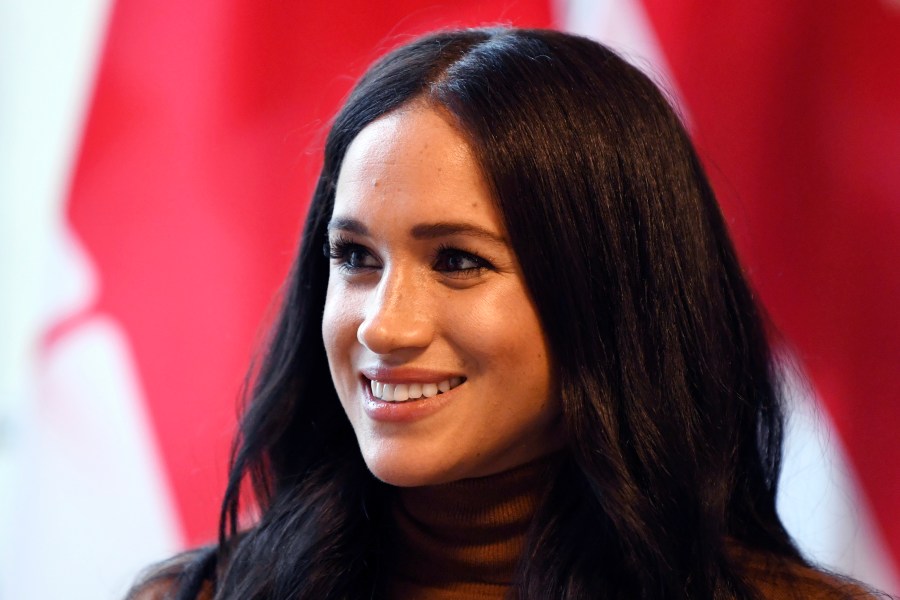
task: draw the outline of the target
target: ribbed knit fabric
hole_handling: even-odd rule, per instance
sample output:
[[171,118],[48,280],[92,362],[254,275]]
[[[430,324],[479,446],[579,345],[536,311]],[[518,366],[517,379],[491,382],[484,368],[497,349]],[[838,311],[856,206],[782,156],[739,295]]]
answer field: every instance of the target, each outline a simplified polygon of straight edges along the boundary
[[440,485],[415,488],[398,488],[392,511],[394,527],[388,544],[386,588],[390,599],[422,600],[503,599],[508,591],[524,546],[525,536],[544,493],[562,458],[555,454],[499,474]]
[[[562,451],[499,474],[435,486],[415,488],[395,488],[391,508],[392,527],[383,552],[384,589],[389,600],[431,600],[506,599],[523,550],[526,535],[545,492],[563,461]],[[727,545],[746,578],[757,585],[762,598],[770,600],[828,600],[877,597],[859,584],[766,554],[743,549],[737,541],[729,539]],[[161,564],[130,592],[126,600],[163,600],[174,597],[183,571],[197,554],[190,551]],[[206,582],[196,600],[211,600],[214,595],[212,582]]]

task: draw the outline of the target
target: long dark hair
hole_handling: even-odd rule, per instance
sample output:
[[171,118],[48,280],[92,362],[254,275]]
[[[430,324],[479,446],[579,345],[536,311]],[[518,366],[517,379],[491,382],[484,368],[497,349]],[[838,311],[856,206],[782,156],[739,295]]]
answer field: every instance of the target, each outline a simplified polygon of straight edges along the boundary
[[[600,44],[581,37],[542,30],[482,29],[431,34],[391,52],[365,73],[336,118],[326,143],[324,162],[274,332],[256,374],[234,455],[223,507],[218,547],[201,553],[182,573],[181,597],[194,597],[201,585],[214,586],[217,598],[366,598],[380,595],[379,551],[386,486],[368,474],[330,378],[320,329],[329,267],[322,251],[340,166],[349,144],[371,121],[416,99],[445,111],[470,142],[502,214],[554,358],[567,436],[566,458],[534,523],[511,594],[523,598],[751,598],[757,594],[743,557],[758,555],[788,564],[804,564],[774,509],[784,423],[777,376],[760,308],[743,275],[711,189],[684,128],[662,94],[646,76]],[[261,517],[248,531],[238,531],[242,483],[250,480]]]

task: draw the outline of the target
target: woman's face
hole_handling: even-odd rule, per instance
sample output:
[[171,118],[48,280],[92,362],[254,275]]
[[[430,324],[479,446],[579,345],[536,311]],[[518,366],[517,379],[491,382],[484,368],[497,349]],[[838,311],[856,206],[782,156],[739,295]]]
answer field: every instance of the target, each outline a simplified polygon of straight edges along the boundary
[[441,114],[420,104],[382,116],[363,130],[350,145],[339,176],[329,234],[331,265],[323,322],[323,336],[334,384],[369,469],[381,480],[399,486],[429,485],[496,473],[524,463],[558,448],[560,403],[553,386],[551,363],[541,326],[500,218],[468,144]]

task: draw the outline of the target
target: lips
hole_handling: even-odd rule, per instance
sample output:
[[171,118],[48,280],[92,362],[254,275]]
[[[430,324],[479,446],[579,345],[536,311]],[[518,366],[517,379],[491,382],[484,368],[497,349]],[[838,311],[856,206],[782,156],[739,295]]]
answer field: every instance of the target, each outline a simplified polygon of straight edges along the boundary
[[456,376],[432,382],[384,382],[369,378],[369,384],[373,397],[386,402],[402,402],[424,398],[430,398],[446,392],[458,386],[466,380],[462,377]]

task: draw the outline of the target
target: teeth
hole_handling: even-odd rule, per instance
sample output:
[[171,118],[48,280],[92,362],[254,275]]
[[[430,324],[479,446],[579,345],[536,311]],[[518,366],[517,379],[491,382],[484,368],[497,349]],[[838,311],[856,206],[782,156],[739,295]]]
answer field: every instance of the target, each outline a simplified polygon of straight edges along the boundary
[[400,402],[425,397],[429,398],[448,391],[460,385],[464,380],[460,377],[455,377],[436,383],[386,384],[373,380],[369,381],[373,397],[389,402]]
[[408,386],[407,384],[396,384],[394,392],[394,401],[405,401],[409,399]]

